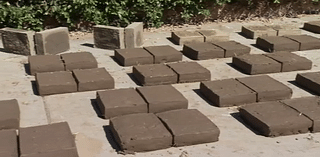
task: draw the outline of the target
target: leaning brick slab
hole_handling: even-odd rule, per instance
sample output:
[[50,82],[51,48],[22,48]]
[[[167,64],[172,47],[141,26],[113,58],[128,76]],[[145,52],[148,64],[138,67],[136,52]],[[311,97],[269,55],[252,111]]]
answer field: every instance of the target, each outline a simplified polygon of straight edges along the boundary
[[9,28],[2,28],[4,29],[0,29],[0,31],[2,38],[3,45],[5,50],[11,53],[19,54],[24,55],[34,55],[36,54],[35,49],[34,40],[34,36],[35,32],[33,31],[29,31],[17,29]]
[[16,130],[0,130],[0,156],[3,157],[18,157],[18,150],[17,135]]
[[224,41],[228,41],[229,39],[229,34],[218,30],[209,29],[207,30],[203,29],[205,30],[198,30],[198,32],[204,36],[204,41],[207,42],[211,42]]
[[301,34],[301,30],[300,28],[289,25],[271,25],[267,26],[277,31],[277,36],[292,35],[299,35]]
[[141,22],[135,22],[126,27],[124,31],[125,31],[125,47],[128,48],[135,48],[141,46],[143,43],[143,23]]
[[265,26],[242,26],[242,30],[241,33],[245,36],[252,39],[255,39],[259,37],[270,36],[277,36],[277,31],[269,27]]
[[294,51],[298,51],[299,49],[300,44],[298,42],[285,37],[279,36],[270,36],[266,37],[258,37],[256,41],[256,45],[263,50],[269,52],[277,52],[286,51],[290,52]]
[[35,56],[29,56],[28,58],[29,66],[29,70],[31,75],[35,75],[37,73],[47,72],[64,71],[65,69],[64,64],[59,55],[37,55]]
[[309,35],[287,35],[289,36],[284,36],[299,43],[299,50],[302,51],[307,50],[320,49],[320,39]]
[[305,88],[310,91],[316,93],[314,94],[320,95],[320,72],[310,72],[306,73],[301,73],[297,74],[296,79],[295,79],[297,84],[298,84],[304,88]]
[[56,54],[67,51],[70,49],[69,39],[69,35],[68,28],[64,27],[57,27],[59,28],[50,29],[35,33],[35,41],[37,54],[43,55],[44,54]]
[[204,42],[204,36],[199,33],[199,32],[188,30],[184,31],[180,31],[172,32],[171,37],[174,42],[179,45],[181,45],[189,43],[199,43]]
[[94,43],[95,47],[103,49],[123,49],[125,48],[124,35],[124,28],[114,27],[112,26],[96,25],[93,29]]
[[1,100],[0,103],[0,130],[7,129],[19,129],[20,125],[20,111],[18,101],[15,99],[11,99],[13,100]]
[[320,33],[320,21],[313,21],[305,23],[304,24],[304,28],[303,26],[304,29],[309,31],[312,32],[316,33]]

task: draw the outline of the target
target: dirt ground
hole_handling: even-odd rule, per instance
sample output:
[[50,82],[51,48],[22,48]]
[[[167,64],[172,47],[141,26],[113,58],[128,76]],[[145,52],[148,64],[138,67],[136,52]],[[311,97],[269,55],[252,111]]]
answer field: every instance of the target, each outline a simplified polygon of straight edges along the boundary
[[[24,64],[27,63],[27,57],[2,52],[0,55],[0,75],[0,99],[7,99],[16,98],[19,102],[21,113],[21,127],[25,127],[65,121],[69,122],[72,132],[75,134],[78,150],[80,157],[111,157],[122,156],[116,152],[117,147],[110,134],[109,121],[99,118],[93,106],[96,95],[96,91],[62,94],[42,97],[34,95],[34,87],[32,83],[35,78],[26,74]],[[185,83],[172,85],[183,94],[189,100],[189,108],[194,108],[199,110],[214,122],[220,129],[221,133],[219,142],[183,147],[172,148],[125,156],[148,157],[152,156],[157,157],[227,157],[231,156],[242,157],[268,157],[272,156],[283,157],[297,157],[306,156],[311,157],[320,156],[320,133],[311,133],[271,138],[265,137],[258,135],[249,127],[243,124],[237,113],[237,107],[219,108],[213,106],[201,97],[198,90],[199,88],[199,83]],[[248,39],[238,34],[242,25],[249,24],[266,24],[265,22],[257,21],[249,22],[215,23],[208,23],[196,26],[192,25],[177,26],[175,27],[167,26],[157,29],[144,30],[144,46],[159,45],[170,45],[181,51],[182,46],[174,45],[167,38],[171,35],[170,31],[175,30],[210,28],[218,29],[230,33],[230,39],[234,40],[251,47],[253,54],[260,54],[265,52],[253,46],[255,40]],[[71,35],[71,50],[67,52],[84,51],[89,51],[97,58],[99,67],[105,67],[115,79],[115,88],[119,88],[138,87],[128,74],[132,72],[132,67],[123,67],[119,65],[112,59],[113,51],[93,48],[93,38],[91,33],[73,33]],[[248,76],[231,67],[228,63],[231,63],[231,58],[196,61],[211,71],[212,80]],[[293,89],[293,98],[308,96],[313,95],[308,92],[296,86],[292,81],[294,81],[296,74],[303,71],[270,74],[270,76],[280,81]],[[302,26],[304,22],[311,21],[320,20],[320,16],[312,15],[304,15],[297,18],[285,18],[268,21],[267,24],[286,24]],[[308,51],[294,52],[313,61],[313,66],[311,71],[320,71],[320,50],[312,50]],[[308,34],[320,38],[320,34],[315,34],[302,30],[302,34]],[[183,61],[191,61],[184,56]],[[4,51],[1,44],[0,45],[0,51]]]

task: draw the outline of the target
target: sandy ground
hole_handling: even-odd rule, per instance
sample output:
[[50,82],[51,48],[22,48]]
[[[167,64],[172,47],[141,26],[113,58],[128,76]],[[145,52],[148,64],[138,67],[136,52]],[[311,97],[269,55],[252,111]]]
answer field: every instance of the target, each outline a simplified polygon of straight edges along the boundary
[[[115,151],[116,146],[110,134],[109,121],[99,118],[92,104],[96,96],[96,91],[66,94],[62,94],[43,97],[34,95],[34,86],[31,85],[35,77],[26,75],[24,64],[27,63],[27,57],[6,53],[0,53],[0,82],[0,99],[8,99],[15,98],[19,101],[21,112],[21,127],[25,127],[53,123],[63,121],[67,121],[76,137],[76,141],[80,157],[111,157],[122,156]],[[227,157],[231,156],[244,157],[268,157],[272,156],[283,157],[299,157],[303,156],[314,157],[320,155],[320,133],[313,134],[311,133],[271,138],[264,137],[256,134],[251,128],[243,124],[237,113],[237,107],[223,108],[214,107],[199,95],[199,83],[173,84],[189,101],[189,108],[195,108],[199,110],[214,122],[221,129],[220,141],[215,143],[210,143],[184,147],[172,148],[126,156],[148,157],[152,156],[157,157],[163,156],[170,157]],[[93,48],[93,40],[91,32],[84,35],[76,35],[71,38],[71,48],[70,52],[81,51],[89,51],[97,58],[99,67],[105,67],[115,79],[115,87],[120,88],[137,87],[136,83],[130,78],[131,67],[121,67],[112,59],[113,51]],[[149,30],[144,32],[145,39],[144,46],[157,45],[171,45],[181,51],[182,47],[173,44],[166,38],[170,37],[170,31],[182,29],[213,28],[231,33],[230,38],[251,47],[254,54],[265,53],[254,47],[255,40],[247,39],[238,34],[243,24],[264,24],[260,22],[234,22],[232,23],[210,23],[199,26],[165,27],[158,29]],[[197,61],[202,65],[211,71],[212,80],[247,76],[228,65],[231,61],[231,58],[224,59],[216,59]],[[294,81],[296,74],[302,71],[292,72],[270,74],[270,76],[282,82],[292,88],[293,92],[293,98],[308,96],[313,95],[290,82]],[[270,23],[302,26],[304,22],[309,21],[320,20],[320,16],[305,16],[307,15],[292,19],[279,19],[270,21]],[[320,71],[320,50],[294,52],[299,55],[304,56],[313,61],[313,67],[311,71]],[[311,35],[320,38],[320,34],[314,34],[303,30],[302,33]],[[4,51],[1,44],[0,45],[0,51]],[[190,60],[184,56],[183,60]]]

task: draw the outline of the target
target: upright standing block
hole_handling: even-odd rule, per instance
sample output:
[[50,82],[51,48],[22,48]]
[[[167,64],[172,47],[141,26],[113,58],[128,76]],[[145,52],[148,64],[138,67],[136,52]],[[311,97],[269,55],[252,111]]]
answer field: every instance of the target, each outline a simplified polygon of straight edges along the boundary
[[286,37],[295,41],[299,43],[299,49],[300,51],[307,50],[320,49],[320,39],[309,35],[288,35],[290,36],[286,36]]
[[40,55],[47,54],[55,54],[67,51],[70,49],[69,40],[69,33],[68,28],[64,27],[57,27],[59,28],[50,29],[35,33],[35,41],[37,54],[42,54]]
[[29,56],[28,58],[30,74],[33,75],[37,74],[35,73],[47,72],[64,71],[65,69],[64,64],[60,57],[61,56],[53,55],[39,55],[35,56]]
[[118,143],[122,150],[127,151],[143,152],[156,150],[168,148],[172,146],[172,136],[170,133],[158,118],[158,117],[151,113],[142,113],[138,114],[133,114],[122,116],[115,117],[110,120],[110,124],[112,131],[117,143]]
[[179,45],[181,45],[189,43],[199,43],[204,42],[204,36],[203,36],[198,32],[194,31],[190,31],[186,30],[187,31],[180,31],[172,32],[171,37],[174,42]]
[[285,37],[279,36],[270,36],[268,37],[261,37],[257,38],[256,43],[256,45],[265,51],[269,52],[286,51],[292,52],[293,51],[298,51],[299,49],[299,43],[293,40],[289,39]]
[[137,88],[137,90],[142,96],[146,101],[148,104],[148,111],[151,113],[157,113],[171,110],[180,109],[187,109],[188,107],[188,101],[180,92],[170,85],[163,85],[159,86],[141,87]]
[[141,113],[147,113],[148,111],[147,103],[145,101],[139,94],[136,90],[132,88],[127,88],[129,89],[119,89],[102,91],[98,91],[97,94],[97,103],[101,113],[104,118],[108,119],[114,117],[130,114]]
[[17,29],[9,28],[2,28],[4,29],[0,29],[0,34],[1,32],[3,46],[6,51],[17,54],[26,55],[34,55],[36,54],[35,49],[34,40],[34,36],[35,32],[33,31],[29,31]]
[[246,54],[249,54],[251,50],[251,48],[235,41],[227,41],[223,42],[213,42],[213,44],[223,49],[224,51],[224,57],[226,58],[230,57],[239,56]]
[[95,47],[105,49],[121,49],[125,48],[124,33],[124,28],[115,27],[111,26],[97,25],[93,27],[93,29],[94,43]]
[[4,100],[0,101],[0,130],[5,129],[19,129],[20,125],[20,111],[18,101],[15,99],[11,99],[13,100]]
[[3,157],[18,157],[18,150],[17,135],[16,130],[0,130],[0,156]]
[[178,110],[174,110],[156,114],[167,127],[173,135],[173,140],[174,146],[185,146],[206,143],[215,142],[219,140],[220,131],[218,127],[209,119],[199,111],[195,109],[182,109]]
[[115,50],[114,55],[115,59],[119,62],[120,65],[125,66],[141,65],[146,64],[153,64],[154,60],[153,56],[147,51],[142,48],[133,48],[131,49],[117,49]]
[[91,53],[87,52],[79,52],[75,53],[70,53],[62,54],[61,57],[64,62],[65,66],[65,69],[71,71],[75,69],[88,69],[97,68],[98,66],[98,64],[95,58]]
[[196,62],[181,62],[177,63],[172,63],[167,65],[176,72],[178,76],[178,83],[193,82],[207,81],[211,79],[211,75],[210,71],[202,66]]
[[303,26],[304,29],[309,31],[312,32],[316,33],[320,33],[320,21],[313,21],[305,23],[304,24],[304,28]]
[[195,43],[185,44],[183,47],[183,54],[191,59],[196,60],[202,60],[218,58],[224,58],[225,54],[224,49],[210,43],[204,42],[206,43]]
[[19,133],[20,152],[22,157],[52,157],[56,156],[63,157],[78,157],[77,149],[76,148],[74,136],[72,135],[71,131],[67,122],[60,122],[62,123],[57,123],[46,125],[31,127],[24,128],[20,128]]
[[129,25],[124,29],[125,33],[124,32],[125,38],[125,48],[135,48],[141,46],[143,43],[143,23],[141,22],[135,22]]
[[320,72],[310,72],[306,73],[303,73],[297,74],[296,79],[295,79],[298,84],[303,87],[311,91],[317,93],[315,94],[320,95]]
[[204,36],[204,42],[211,42],[224,41],[228,41],[229,39],[229,34],[218,30],[213,30],[214,29],[210,30],[198,30],[198,32]]
[[277,36],[292,35],[300,35],[301,33],[301,32],[300,28],[289,25],[271,25],[268,27],[270,27],[275,30],[277,31]]
[[247,37],[253,39],[255,39],[259,37],[270,36],[277,36],[277,31],[269,27],[265,26],[242,26],[242,30],[241,33]]
[[154,59],[154,63],[156,64],[163,63],[172,62],[181,61],[182,59],[182,53],[177,50],[174,48],[168,45],[164,45],[162,46],[154,46],[144,47],[144,49],[148,51],[152,55]]

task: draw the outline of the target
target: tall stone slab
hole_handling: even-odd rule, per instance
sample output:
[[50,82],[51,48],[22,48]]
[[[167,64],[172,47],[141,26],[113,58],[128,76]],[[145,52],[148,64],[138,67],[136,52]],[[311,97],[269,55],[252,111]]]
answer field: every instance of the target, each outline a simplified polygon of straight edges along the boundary
[[141,46],[143,43],[143,23],[141,22],[134,22],[125,28],[125,47],[128,48],[135,48]]
[[107,49],[123,49],[125,48],[124,35],[124,28],[115,27],[111,26],[97,25],[93,27],[94,45],[96,48]]

